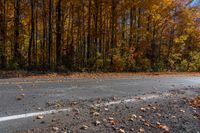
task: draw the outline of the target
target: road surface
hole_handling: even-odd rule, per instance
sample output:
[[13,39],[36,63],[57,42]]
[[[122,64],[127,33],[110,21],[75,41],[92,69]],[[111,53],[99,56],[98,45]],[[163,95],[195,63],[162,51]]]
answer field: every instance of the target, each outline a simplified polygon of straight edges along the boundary
[[[112,97],[116,97],[119,99],[124,99],[132,97],[141,96],[147,96],[165,94],[172,90],[181,90],[187,88],[187,91],[190,92],[190,88],[198,88],[200,85],[200,77],[186,76],[176,76],[178,77],[170,76],[157,76],[133,76],[135,77],[112,78],[79,78],[75,79],[71,78],[52,78],[36,79],[28,78],[6,79],[0,79],[0,133],[12,133],[18,131],[31,129],[36,127],[45,126],[45,124],[42,125],[35,120],[36,112],[43,112],[47,115],[45,119],[48,119],[48,114],[53,113],[47,111],[56,111],[55,108],[51,108],[50,104],[53,103],[63,101],[75,101],[95,99],[99,98],[104,99]],[[67,103],[65,106],[59,107],[59,109],[69,109]]]

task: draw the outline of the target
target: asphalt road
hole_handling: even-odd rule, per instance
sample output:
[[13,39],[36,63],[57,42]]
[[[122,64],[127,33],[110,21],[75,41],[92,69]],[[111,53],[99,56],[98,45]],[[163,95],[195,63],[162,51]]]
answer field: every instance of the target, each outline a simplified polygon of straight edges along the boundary
[[34,79],[29,78],[7,79],[1,79],[0,82],[0,133],[12,133],[18,130],[24,130],[32,128],[42,126],[38,123],[33,121],[33,117],[11,119],[2,121],[1,120],[8,116],[13,116],[38,112],[39,108],[40,110],[45,111],[52,109],[47,106],[47,103],[53,103],[59,101],[69,101],[86,100],[98,98],[106,98],[115,96],[121,98],[133,96],[138,96],[152,94],[162,94],[171,90],[180,90],[186,88],[198,88],[200,85],[200,77],[185,76],[169,77],[152,77],[134,76],[136,77],[112,78],[100,78],[92,79],[86,78],[76,79],[68,78]]

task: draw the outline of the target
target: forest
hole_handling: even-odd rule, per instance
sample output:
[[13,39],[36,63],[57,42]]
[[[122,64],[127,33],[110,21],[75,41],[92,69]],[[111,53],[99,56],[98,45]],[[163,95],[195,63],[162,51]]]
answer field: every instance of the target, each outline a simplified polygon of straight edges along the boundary
[[135,72],[142,71],[200,71],[200,11],[197,6],[189,7],[187,1],[175,0],[0,0],[0,70],[14,70],[18,69],[33,70],[58,70],[81,71],[131,71]]

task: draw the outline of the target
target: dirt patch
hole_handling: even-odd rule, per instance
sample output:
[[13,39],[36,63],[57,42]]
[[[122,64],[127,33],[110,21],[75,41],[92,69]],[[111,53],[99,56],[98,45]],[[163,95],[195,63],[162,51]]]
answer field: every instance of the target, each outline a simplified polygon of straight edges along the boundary
[[0,79],[5,78],[20,78],[24,77],[39,78],[51,78],[60,77],[77,78],[96,78],[113,77],[122,77],[139,76],[174,76],[172,77],[181,76],[200,76],[200,73],[196,72],[140,72],[134,73],[130,72],[124,73],[105,73],[101,72],[93,73],[84,73],[86,72],[80,73],[65,73],[47,72],[40,72],[22,71],[0,71]]
[[0,71],[0,79],[7,78],[12,78],[25,77],[31,76],[31,73],[30,73],[26,71]]

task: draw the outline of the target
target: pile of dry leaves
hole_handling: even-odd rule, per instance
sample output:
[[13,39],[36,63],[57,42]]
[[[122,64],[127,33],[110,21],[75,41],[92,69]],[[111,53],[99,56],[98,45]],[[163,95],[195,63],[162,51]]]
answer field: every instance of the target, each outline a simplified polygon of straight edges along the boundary
[[196,108],[200,108],[200,95],[194,98],[190,101],[190,105]]

